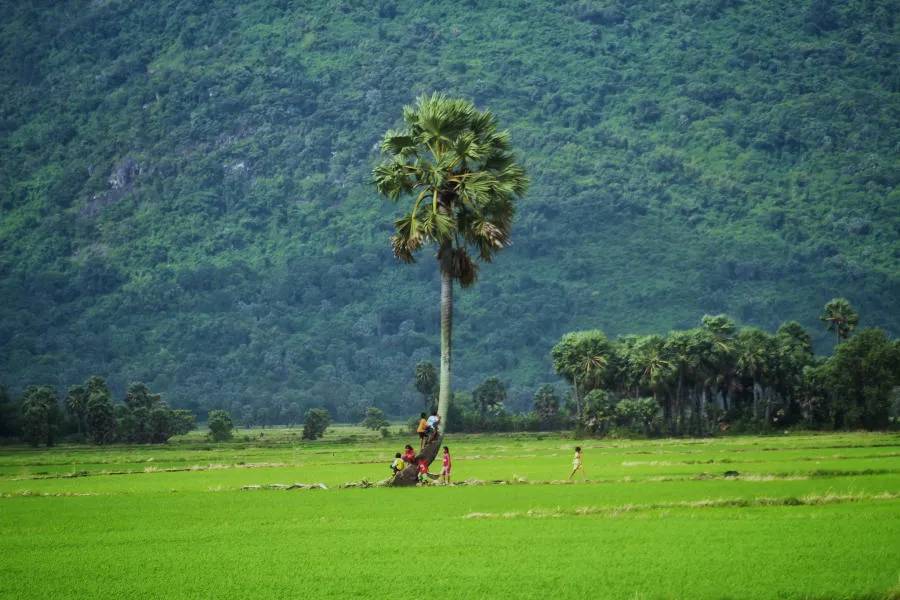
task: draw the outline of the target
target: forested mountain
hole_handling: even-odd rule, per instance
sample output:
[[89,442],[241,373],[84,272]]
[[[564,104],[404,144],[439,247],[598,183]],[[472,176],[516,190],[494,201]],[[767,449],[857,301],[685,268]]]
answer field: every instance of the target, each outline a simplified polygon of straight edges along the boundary
[[510,382],[512,406],[529,407],[538,384],[556,379],[549,353],[565,332],[599,328],[609,336],[695,327],[704,313],[722,313],[771,331],[795,319],[814,333],[820,355],[832,350],[819,316],[828,299],[845,296],[860,311],[862,324],[900,334],[900,73],[897,0],[762,0],[409,2],[374,1],[38,0],[0,3],[0,381],[17,394],[29,384],[75,385],[94,375],[106,377],[117,395],[138,380],[179,408],[203,409],[292,402],[329,408],[340,420],[356,407],[375,405],[396,416],[417,410],[422,402],[411,382],[418,361],[437,360],[439,341],[439,272],[429,256],[410,266],[394,261],[388,239],[400,209],[380,198],[371,184],[379,140],[417,95],[436,91],[469,99],[495,113],[533,182],[517,217],[512,247],[482,269],[478,285],[457,294],[454,345],[455,388],[467,391],[490,375]]

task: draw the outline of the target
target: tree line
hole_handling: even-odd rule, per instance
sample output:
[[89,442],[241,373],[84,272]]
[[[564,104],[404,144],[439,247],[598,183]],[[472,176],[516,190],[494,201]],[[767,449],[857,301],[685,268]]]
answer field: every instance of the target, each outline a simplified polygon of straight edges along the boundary
[[[469,392],[456,392],[449,407],[448,432],[539,431],[573,429],[580,435],[604,435],[614,431],[647,435],[711,435],[726,432],[760,432],[793,427],[813,429],[882,429],[892,427],[900,413],[900,340],[891,340],[880,328],[856,330],[860,317],[847,300],[838,298],[827,303],[820,318],[834,335],[835,347],[831,357],[815,356],[811,334],[796,322],[785,322],[773,335],[757,327],[740,327],[726,315],[703,315],[699,327],[660,334],[618,336],[612,341],[600,330],[567,332],[550,352],[554,370],[569,386],[562,391],[556,383],[544,383],[534,392],[532,411],[514,412],[507,409],[508,386],[500,377],[487,377]],[[114,404],[104,378],[95,376],[69,389],[64,399],[53,386],[29,386],[16,401],[0,385],[0,437],[18,438],[28,443],[52,445],[60,437],[97,444],[122,443],[160,443],[195,428],[196,414],[187,410],[173,410],[143,383],[131,384],[121,403]],[[276,403],[267,405],[234,405],[235,412],[214,409],[209,416],[211,435],[214,440],[230,440],[235,427],[290,425],[304,419],[304,440],[320,438],[334,418],[329,410]],[[429,412],[437,407],[440,381],[436,366],[428,360],[417,363],[412,380],[421,398],[421,409]],[[359,405],[349,412],[347,421],[386,431],[390,424],[381,409]]]
[[[542,385],[535,394],[534,413],[510,417],[501,409],[506,390],[498,378],[488,378],[468,396],[460,395],[456,402],[461,430],[490,430],[514,428],[571,427],[584,434],[602,435],[619,426],[647,435],[708,435],[724,432],[762,431],[791,427],[830,429],[881,429],[891,427],[900,413],[900,341],[890,339],[881,329],[863,329],[853,336],[860,318],[847,299],[837,298],[826,304],[820,319],[835,336],[834,355],[824,358],[814,354],[811,334],[796,322],[785,322],[773,335],[757,327],[737,327],[734,320],[724,315],[704,315],[698,328],[671,332],[667,335],[623,335],[611,341],[601,330],[567,332],[551,351],[554,370],[571,386],[563,402],[552,383]],[[419,366],[416,375],[417,388],[428,391],[428,366]]]
[[63,399],[54,385],[30,385],[17,400],[13,400],[4,387],[0,386],[0,437],[15,437],[34,446],[42,445],[51,446],[62,436],[69,441],[79,441],[102,445],[114,443],[133,443],[146,444],[163,443],[176,435],[182,435],[194,429],[197,417],[189,410],[176,410],[169,407],[160,394],[154,394],[143,382],[130,385],[121,403],[113,403],[111,393],[104,377],[92,376],[83,384],[71,387]]

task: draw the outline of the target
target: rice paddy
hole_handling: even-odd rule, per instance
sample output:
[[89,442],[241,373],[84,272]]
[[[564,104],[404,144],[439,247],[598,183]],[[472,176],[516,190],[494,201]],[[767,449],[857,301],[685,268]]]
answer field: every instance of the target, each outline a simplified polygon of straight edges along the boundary
[[[243,441],[220,445],[205,443],[196,435],[163,447],[0,449],[0,598],[416,598],[428,595],[453,598],[900,598],[900,435],[862,433],[669,440],[574,440],[558,433],[539,436],[449,436],[455,485],[397,489],[368,486],[388,476],[390,459],[412,438],[371,436],[358,429],[333,428],[323,441],[300,442],[292,431],[247,432]],[[587,481],[567,482],[575,444],[583,447]]]

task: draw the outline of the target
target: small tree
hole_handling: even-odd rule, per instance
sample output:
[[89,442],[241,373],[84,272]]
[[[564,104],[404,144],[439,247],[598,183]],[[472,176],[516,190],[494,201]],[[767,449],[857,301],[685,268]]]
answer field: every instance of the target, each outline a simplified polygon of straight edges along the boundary
[[505,384],[498,377],[494,376],[486,379],[473,390],[473,398],[480,411],[481,424],[484,426],[488,409],[491,409],[503,405],[507,397],[507,392]]
[[614,416],[616,404],[612,397],[605,390],[595,389],[588,393],[585,399],[585,407],[582,419],[582,424],[592,435],[596,434],[603,435],[606,433],[607,426]]
[[87,403],[87,423],[91,440],[96,444],[101,445],[111,443],[115,440],[116,432],[116,425],[115,414],[108,389],[98,389],[89,395]]
[[365,427],[369,429],[376,430],[389,426],[390,422],[385,418],[383,412],[379,409],[375,407],[370,407],[366,409],[366,416],[362,424]]
[[301,415],[301,410],[299,404],[296,402],[291,402],[282,409],[281,418],[287,427],[294,427]]
[[51,386],[29,386],[22,395],[21,410],[24,440],[36,447],[39,443],[45,443],[49,448],[52,444],[60,422],[59,397],[57,390]]
[[328,411],[323,409],[310,409],[306,411],[304,428],[302,434],[302,439],[309,440],[315,440],[323,436],[325,432],[331,423],[331,417]]
[[415,385],[417,390],[423,396],[424,402],[424,409],[430,412],[436,408],[437,400],[439,389],[439,377],[436,369],[434,365],[431,361],[420,361],[415,368]]
[[835,348],[838,347],[842,340],[846,340],[849,336],[857,327],[859,320],[859,315],[852,307],[849,301],[843,298],[834,298],[824,306],[824,313],[820,316],[820,320],[827,324],[827,329],[835,332]]
[[210,437],[215,441],[223,441],[230,440],[233,435],[233,424],[231,416],[227,411],[221,410],[214,410],[209,412],[208,417],[208,425],[210,432]]
[[534,408],[544,426],[552,426],[556,420],[560,405],[560,399],[555,387],[552,384],[546,383],[541,385],[535,395]]
[[18,409],[7,390],[1,383],[0,386],[0,437],[11,437],[18,436],[21,432],[21,421]]
[[196,416],[191,410],[173,410],[171,413],[171,420],[172,424],[170,433],[174,436],[181,435],[185,435],[196,427]]
[[660,405],[652,398],[623,399],[616,407],[615,412],[616,416],[629,425],[642,425],[644,436],[649,436],[651,432],[651,426],[656,419],[660,411]]

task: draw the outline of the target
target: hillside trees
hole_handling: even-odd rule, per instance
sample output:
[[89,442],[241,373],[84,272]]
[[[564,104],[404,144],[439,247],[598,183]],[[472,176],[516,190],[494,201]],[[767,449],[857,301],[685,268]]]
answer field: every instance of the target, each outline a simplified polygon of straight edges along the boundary
[[847,339],[850,333],[856,329],[859,319],[858,313],[854,310],[849,301],[843,298],[836,298],[825,304],[823,315],[820,316],[820,320],[827,324],[827,329],[834,332],[835,338],[835,348],[840,345],[841,341]]
[[[0,201],[4,216],[0,255],[0,371],[16,396],[31,383],[81,380],[102,369],[118,401],[132,380],[147,381],[173,405],[201,414],[239,402],[266,403],[283,389],[303,398],[301,410],[328,402],[335,418],[350,419],[345,398],[364,398],[397,415],[412,398],[405,367],[437,353],[437,284],[427,288],[431,269],[410,267],[398,278],[383,276],[391,258],[380,246],[385,227],[367,186],[375,144],[399,107],[423,90],[442,89],[491,107],[516,140],[532,182],[497,281],[483,281],[466,295],[475,306],[454,329],[454,384],[468,390],[489,375],[501,375],[515,398],[547,379],[546,352],[565,332],[597,327],[615,336],[690,328],[701,313],[724,311],[771,333],[783,319],[799,319],[821,346],[835,334],[816,326],[817,311],[832,296],[852,297],[871,323],[896,336],[898,267],[893,247],[899,218],[896,101],[900,83],[893,4],[867,1],[615,3],[510,0],[467,12],[464,25],[441,3],[414,3],[376,12],[366,3],[312,3],[297,11],[250,0],[234,11],[218,6],[214,19],[201,19],[197,3],[5,2],[0,87]],[[319,369],[344,362],[337,376]],[[368,332],[355,327],[364,314]]]
[[516,200],[524,196],[529,180],[512,155],[508,132],[499,130],[496,118],[489,111],[478,111],[470,101],[449,98],[436,94],[418,97],[415,105],[404,107],[403,114],[405,129],[387,131],[380,147],[387,159],[373,171],[377,191],[394,202],[407,195],[414,197],[412,209],[394,222],[395,235],[390,239],[395,257],[406,263],[415,262],[415,254],[425,245],[434,246],[441,276],[441,363],[438,412],[446,428],[448,408],[451,397],[451,372],[453,283],[458,282],[463,289],[472,286],[478,278],[478,266],[471,253],[484,262],[491,262],[495,254],[509,245]]
[[[59,395],[54,386],[30,386],[17,401],[19,415],[11,414],[8,419],[4,407],[13,407],[16,403],[0,401],[0,437],[20,437],[31,443],[52,443],[62,435],[67,441],[90,442],[100,445],[114,443],[163,443],[173,436],[186,434],[195,427],[195,415],[189,410],[172,410],[159,394],[153,394],[145,384],[133,383],[122,403],[114,403],[104,377],[92,376],[84,383],[70,388],[64,401],[60,403]],[[65,422],[61,409],[64,405],[70,419]]]
[[493,410],[502,409],[503,405],[507,398],[507,392],[506,385],[499,377],[493,376],[486,379],[473,389],[472,394],[472,398],[479,410],[482,425],[483,427],[488,412]]
[[423,397],[424,402],[423,409],[429,413],[436,408],[438,394],[440,389],[438,374],[432,361],[420,361],[415,368],[415,386],[417,390]]
[[573,386],[577,417],[582,418],[584,398],[591,391],[604,385],[612,355],[612,346],[602,332],[594,330],[566,334],[551,352],[554,370]]
[[[793,320],[782,325],[773,336],[757,327],[736,328],[734,321],[723,315],[705,316],[698,328],[670,332],[667,336],[621,336],[602,352],[585,350],[585,332],[566,333],[553,350],[554,368],[569,381],[574,396],[584,389],[587,406],[575,422],[589,432],[602,433],[613,416],[619,423],[640,425],[647,435],[653,432],[658,410],[663,412],[663,429],[671,435],[707,435],[721,428],[760,430],[795,425],[842,428],[883,428],[891,425],[892,398],[896,396],[898,343],[890,340],[881,330],[867,330],[839,346],[831,358],[815,358],[810,333]],[[605,365],[605,370],[595,369],[593,377],[576,377],[578,365]],[[600,332],[591,332],[590,339],[605,339]]]
[[12,437],[19,434],[21,430],[21,417],[18,407],[4,385],[0,384],[0,438]]
[[543,425],[548,428],[555,425],[560,406],[560,398],[554,384],[546,383],[541,385],[535,393],[534,400],[534,409],[540,420]]
[[832,408],[831,418],[835,428],[856,428],[877,429],[886,427],[889,423],[891,397],[895,387],[900,384],[900,349],[896,343],[889,340],[883,331],[866,328],[838,348],[833,356],[821,368],[820,376],[830,400]]
[[22,439],[35,447],[42,443],[49,447],[52,446],[58,432],[60,422],[59,395],[55,388],[51,386],[29,386],[22,395],[21,402]]

